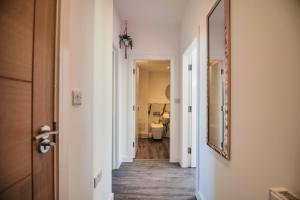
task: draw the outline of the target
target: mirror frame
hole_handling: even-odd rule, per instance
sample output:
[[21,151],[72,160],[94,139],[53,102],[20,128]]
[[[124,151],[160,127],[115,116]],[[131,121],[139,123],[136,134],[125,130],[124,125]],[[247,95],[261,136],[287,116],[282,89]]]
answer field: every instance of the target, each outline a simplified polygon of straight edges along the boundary
[[209,143],[209,61],[209,48],[210,50],[209,43],[209,21],[210,17],[219,4],[223,0],[217,0],[210,11],[207,16],[207,89],[207,145],[209,146],[219,154],[225,158],[225,159],[230,160],[231,156],[231,44],[230,21],[230,0],[224,0],[224,13],[225,21],[224,25],[225,43],[225,59],[224,70],[225,86],[224,107],[225,111],[224,116],[224,140],[227,145],[227,151],[224,151],[213,144]]

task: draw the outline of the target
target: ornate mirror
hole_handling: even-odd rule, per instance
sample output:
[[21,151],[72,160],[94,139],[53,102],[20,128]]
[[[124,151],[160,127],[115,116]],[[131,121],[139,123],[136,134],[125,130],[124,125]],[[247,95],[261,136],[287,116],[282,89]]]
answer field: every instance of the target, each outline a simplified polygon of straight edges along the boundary
[[228,160],[230,159],[230,86],[230,45],[230,0],[217,0],[207,17],[208,43],[207,84],[207,102],[208,106],[207,107],[208,120],[207,128],[208,132],[207,137],[207,144],[213,149]]

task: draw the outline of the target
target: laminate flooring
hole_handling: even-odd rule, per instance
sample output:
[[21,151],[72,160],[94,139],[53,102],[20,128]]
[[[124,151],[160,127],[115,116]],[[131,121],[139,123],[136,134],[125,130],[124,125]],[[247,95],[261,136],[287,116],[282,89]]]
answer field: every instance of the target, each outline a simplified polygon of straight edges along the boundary
[[195,177],[196,175],[195,168],[180,168],[179,163],[169,163],[168,161],[158,160],[136,160],[132,163],[123,163],[119,169],[113,170],[112,191],[113,191],[115,200],[195,200],[195,187],[196,181]]
[[136,159],[169,159],[169,138],[164,138],[161,140],[154,140],[150,138],[143,139],[139,138],[137,147],[138,147],[136,155]]

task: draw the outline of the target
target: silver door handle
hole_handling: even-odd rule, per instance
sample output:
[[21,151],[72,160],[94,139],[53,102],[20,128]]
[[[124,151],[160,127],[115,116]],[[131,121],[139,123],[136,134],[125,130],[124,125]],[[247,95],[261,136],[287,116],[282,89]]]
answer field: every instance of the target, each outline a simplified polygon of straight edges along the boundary
[[58,133],[58,131],[51,131],[50,127],[47,125],[42,126],[39,130],[39,135],[33,137],[34,140],[46,139],[49,138],[50,135],[57,135]]
[[[54,142],[51,142],[49,138],[51,134],[52,135],[57,135],[58,133],[58,131],[51,131],[50,127],[47,125],[43,125],[39,130],[39,135],[33,137],[34,140],[38,140],[39,141],[39,145],[38,150],[39,148],[39,152],[44,154],[48,152],[50,149],[50,148],[55,146],[57,144]],[[53,138],[54,140],[55,141],[55,138]]]

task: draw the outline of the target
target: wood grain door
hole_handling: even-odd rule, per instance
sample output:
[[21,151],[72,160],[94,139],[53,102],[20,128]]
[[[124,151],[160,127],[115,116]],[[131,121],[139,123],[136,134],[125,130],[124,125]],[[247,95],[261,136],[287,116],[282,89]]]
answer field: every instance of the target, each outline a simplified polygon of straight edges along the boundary
[[[52,129],[54,118],[54,72],[56,13],[56,0],[0,0],[0,200],[53,200],[55,197],[55,171],[54,167],[55,155],[55,147],[49,146],[49,151],[45,153],[40,153],[39,148],[41,140],[34,140],[33,138],[40,134],[39,130],[41,126],[48,124]],[[54,136],[50,136],[49,141],[54,142]]]

